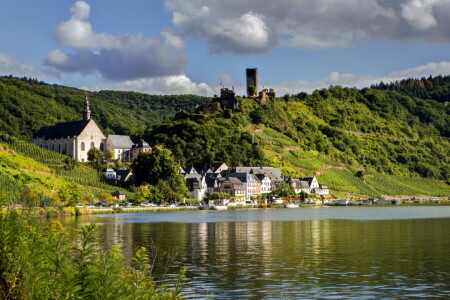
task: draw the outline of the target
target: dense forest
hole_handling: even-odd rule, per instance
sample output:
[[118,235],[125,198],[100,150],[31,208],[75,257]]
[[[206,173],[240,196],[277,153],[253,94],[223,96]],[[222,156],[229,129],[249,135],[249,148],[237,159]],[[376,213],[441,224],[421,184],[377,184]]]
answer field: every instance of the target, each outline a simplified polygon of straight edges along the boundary
[[[450,77],[439,76],[434,78],[406,80],[390,84],[381,83],[371,88],[359,89],[336,86],[315,91],[311,94],[301,93],[278,98],[262,106],[254,99],[241,99],[241,106],[234,110],[220,110],[212,114],[194,113],[196,105],[211,101],[211,99],[189,95],[179,96],[153,96],[130,92],[101,91],[87,93],[93,113],[93,117],[106,133],[129,134],[133,137],[142,137],[153,146],[162,145],[171,150],[179,164],[201,167],[210,162],[224,162],[231,166],[245,165],[281,167],[285,175],[304,176],[316,175],[334,190],[367,195],[396,194],[425,194],[444,195],[449,193],[450,167],[450,124],[449,87]],[[27,140],[42,126],[80,118],[86,92],[78,89],[48,84],[33,79],[4,77],[0,81],[0,132]]]
[[385,83],[381,82],[378,84],[371,86],[371,88],[383,90],[391,90],[398,91],[406,95],[413,97],[417,97],[423,99],[432,99],[444,103],[449,101],[450,97],[450,76],[440,76],[433,77],[431,76],[427,78],[423,77],[421,79],[413,78],[406,79],[390,83]]
[[103,130],[105,134],[126,134],[134,136],[141,135],[145,127],[159,120],[163,120],[172,117],[178,110],[194,111],[196,105],[208,102],[208,98],[191,95],[156,96],[133,92],[122,92],[110,91],[88,92],[79,89],[56,85],[52,85],[29,78],[16,78],[9,76],[0,78],[0,131],[24,139],[30,139],[33,134],[43,126],[52,125],[58,122],[78,120],[81,118],[86,94],[91,104],[92,117]]

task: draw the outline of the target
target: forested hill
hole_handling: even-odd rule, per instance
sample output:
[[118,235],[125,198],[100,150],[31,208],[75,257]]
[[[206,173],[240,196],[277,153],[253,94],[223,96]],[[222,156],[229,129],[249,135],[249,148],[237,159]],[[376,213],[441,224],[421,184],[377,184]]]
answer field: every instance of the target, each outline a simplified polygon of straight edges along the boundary
[[[318,175],[320,181],[328,185],[335,191],[342,191],[366,195],[450,195],[450,128],[450,114],[448,77],[427,78],[423,83],[428,95],[417,96],[407,87],[408,80],[398,84],[398,91],[382,86],[360,90],[352,88],[332,87],[315,91],[311,94],[286,95],[261,107],[255,99],[240,99],[242,103],[240,109],[220,111],[215,114],[193,114],[196,104],[208,102],[212,99],[194,96],[153,96],[131,92],[116,92],[112,91],[88,92],[93,117],[102,127],[105,133],[128,134],[141,136],[152,145],[161,144],[172,150],[177,160],[185,165],[192,164],[199,168],[210,162],[225,162],[231,166],[244,165],[281,167],[285,175],[304,176]],[[50,85],[33,80],[4,77],[0,79],[0,131],[27,140],[42,126],[62,121],[79,120],[82,114],[85,91],[57,85]],[[439,91],[439,101],[431,99]]]
[[438,187],[429,181],[407,181],[420,177],[448,181],[450,177],[450,107],[447,101],[426,100],[407,96],[399,92],[387,90],[343,88],[338,86],[315,91],[311,94],[302,93],[277,99],[261,107],[254,99],[242,99],[242,108],[233,111],[228,110],[212,115],[180,113],[171,121],[154,124],[146,130],[145,139],[154,144],[164,144],[186,165],[202,167],[207,163],[223,161],[232,166],[239,165],[268,166],[281,167],[285,175],[308,176],[315,174],[324,182],[336,190],[352,191],[364,194],[420,194],[419,188],[421,184],[429,189],[444,189],[450,194],[450,186],[443,184]]
[[32,79],[9,77],[0,77],[0,131],[27,140],[42,126],[52,125],[58,122],[78,120],[82,117],[85,96],[87,95],[91,105],[92,116],[102,128],[106,134],[123,134],[138,135],[149,125],[159,120],[170,118],[179,110],[193,111],[196,105],[209,102],[209,98],[190,95],[157,96],[133,92],[104,91],[96,92],[88,92],[79,89],[57,85],[52,85]]
[[392,90],[397,91],[409,96],[414,97],[418,97],[422,99],[432,99],[444,103],[449,101],[450,97],[450,76],[441,76],[431,77],[426,78],[416,79],[411,78],[398,81],[390,83],[384,83],[382,82],[376,85],[371,86],[371,88],[383,90]]

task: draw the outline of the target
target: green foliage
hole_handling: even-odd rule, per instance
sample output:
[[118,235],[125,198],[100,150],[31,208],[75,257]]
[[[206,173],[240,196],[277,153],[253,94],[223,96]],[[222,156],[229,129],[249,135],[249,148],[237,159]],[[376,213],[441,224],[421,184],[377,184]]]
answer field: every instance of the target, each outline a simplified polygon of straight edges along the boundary
[[184,269],[176,278],[172,288],[152,282],[151,267],[155,258],[148,255],[148,250],[144,248],[139,248],[132,260],[132,265],[126,264],[119,245],[107,251],[99,249],[96,225],[89,225],[74,231],[65,230],[59,221],[42,222],[26,215],[20,215],[12,209],[0,215],[0,271],[0,299],[7,299],[181,299],[181,284],[184,274]]
[[[86,91],[58,85],[51,85],[41,82],[37,84],[25,78],[20,78],[6,77],[0,77],[0,131],[22,138],[28,139],[43,126],[52,125],[57,122],[70,121],[81,119]],[[144,128],[158,120],[163,120],[172,116],[181,109],[193,112],[196,105],[210,102],[210,98],[201,97],[192,95],[173,95],[155,96],[132,92],[101,91],[99,92],[88,92],[93,118],[104,129],[107,134],[128,134],[140,136]]]
[[175,161],[171,151],[161,146],[156,146],[149,152],[140,154],[137,159],[133,162],[132,167],[133,171],[137,178],[138,184],[147,183],[156,186],[165,199],[171,201],[178,201],[187,196],[188,192],[183,176],[179,172],[179,166]]
[[89,150],[87,154],[88,161],[93,162],[99,162],[103,157],[103,152],[97,148],[95,147],[94,147],[90,149]]
[[287,183],[286,183],[283,182],[278,184],[276,189],[272,190],[273,191],[269,194],[275,195],[279,197],[286,197],[295,196],[296,194],[294,188],[292,187]]
[[[28,204],[41,205],[45,202],[52,205],[66,204],[83,202],[84,197],[95,195],[98,196],[102,193],[110,193],[115,187],[109,185],[104,182],[101,175],[98,171],[79,163],[72,159],[64,155],[44,149],[38,147],[34,145],[0,133],[0,184],[1,188],[0,199],[0,204],[7,204],[28,202]],[[31,190],[37,195],[38,200],[28,201],[27,198]],[[80,193],[75,196],[74,193]]]
[[162,145],[171,150],[175,157],[181,164],[186,165],[194,164],[197,167],[203,167],[205,164],[213,162],[224,162],[230,165],[247,165],[254,164],[259,165],[263,163],[264,159],[261,147],[256,142],[252,143],[253,138],[251,134],[241,126],[249,122],[247,117],[242,114],[234,113],[232,119],[226,119],[220,116],[206,116],[203,118],[197,118],[197,115],[191,115],[187,114],[183,119],[176,119],[171,122],[158,123],[148,128],[144,137],[145,140],[151,141],[152,145]]

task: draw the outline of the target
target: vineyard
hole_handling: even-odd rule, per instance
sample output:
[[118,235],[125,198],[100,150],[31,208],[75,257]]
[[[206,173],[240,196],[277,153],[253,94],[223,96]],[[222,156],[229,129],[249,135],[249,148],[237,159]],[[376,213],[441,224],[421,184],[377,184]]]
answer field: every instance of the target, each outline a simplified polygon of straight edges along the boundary
[[61,154],[38,147],[28,142],[22,141],[10,136],[0,133],[0,185],[2,188],[0,192],[0,204],[4,204],[21,203],[27,190],[33,190],[36,198],[41,199],[47,199],[58,190],[63,189],[72,189],[76,186],[81,185],[82,187],[76,189],[96,197],[103,193],[110,193],[117,188],[108,184],[104,181],[100,172],[76,161],[69,157]]

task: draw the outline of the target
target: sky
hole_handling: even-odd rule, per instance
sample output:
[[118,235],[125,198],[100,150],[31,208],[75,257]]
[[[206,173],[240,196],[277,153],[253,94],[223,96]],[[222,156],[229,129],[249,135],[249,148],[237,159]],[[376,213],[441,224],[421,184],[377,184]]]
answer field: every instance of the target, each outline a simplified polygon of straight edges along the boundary
[[201,0],[85,0],[81,1],[61,0],[3,0],[0,7],[0,75],[26,76],[44,81],[93,91],[108,90],[136,91],[151,94],[191,94],[210,96],[219,93],[221,85],[235,89],[238,95],[245,95],[245,68],[258,68],[260,87],[274,88],[279,95],[309,92],[334,85],[362,88],[381,81],[388,82],[410,77],[424,77],[450,74],[450,0]]

